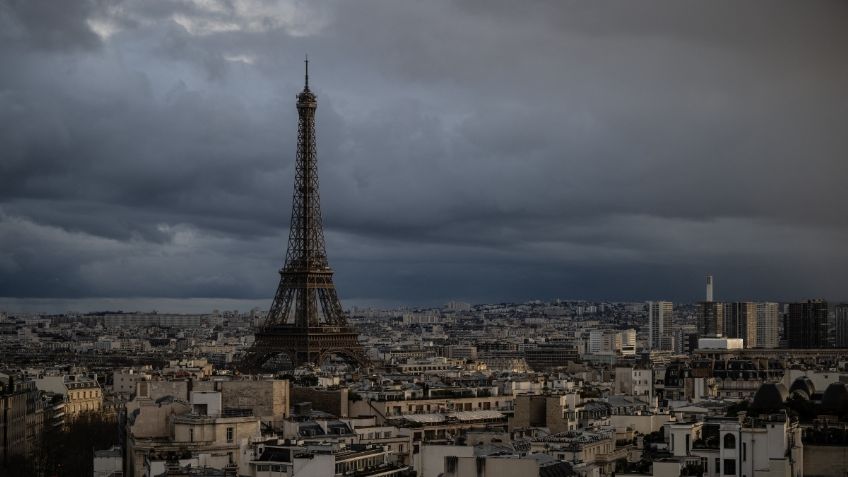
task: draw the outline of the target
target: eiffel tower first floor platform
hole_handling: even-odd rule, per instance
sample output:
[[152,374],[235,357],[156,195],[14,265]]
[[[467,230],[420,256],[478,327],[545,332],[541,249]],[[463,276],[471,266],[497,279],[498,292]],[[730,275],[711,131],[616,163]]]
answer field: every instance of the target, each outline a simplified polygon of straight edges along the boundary
[[255,341],[242,360],[240,368],[246,372],[259,372],[265,364],[282,356],[288,359],[288,366],[293,368],[309,363],[319,365],[332,355],[338,356],[354,367],[362,367],[368,363],[364,350],[358,340],[358,334],[352,327],[323,325],[305,328],[293,325],[273,325],[256,332]]

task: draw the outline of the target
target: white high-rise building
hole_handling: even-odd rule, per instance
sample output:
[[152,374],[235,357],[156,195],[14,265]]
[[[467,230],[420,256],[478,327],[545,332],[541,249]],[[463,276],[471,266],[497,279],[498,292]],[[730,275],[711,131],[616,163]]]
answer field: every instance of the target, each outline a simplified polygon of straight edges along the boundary
[[770,302],[761,302],[756,304],[757,314],[757,335],[756,346],[760,348],[777,348],[779,344],[780,315],[778,303]]
[[710,302],[714,301],[713,298],[713,276],[711,275],[707,275],[706,280],[706,302]]
[[646,305],[649,321],[649,349],[654,350],[667,350],[673,341],[671,331],[673,306],[671,302],[665,301],[647,301]]

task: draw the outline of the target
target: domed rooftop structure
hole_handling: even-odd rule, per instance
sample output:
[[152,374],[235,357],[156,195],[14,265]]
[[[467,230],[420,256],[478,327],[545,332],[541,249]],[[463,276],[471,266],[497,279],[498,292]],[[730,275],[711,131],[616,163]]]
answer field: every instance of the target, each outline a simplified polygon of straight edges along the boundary
[[821,406],[822,404],[822,411],[839,415],[843,415],[848,414],[848,387],[845,383],[839,382],[829,384],[822,397]]
[[804,389],[795,389],[790,392],[790,399],[799,399],[801,400],[808,401],[812,398],[811,397]]
[[755,395],[749,410],[753,413],[770,413],[782,410],[789,394],[785,386],[781,383],[765,383],[760,386]]
[[806,376],[801,376],[796,379],[790,386],[789,391],[791,393],[797,390],[804,390],[808,397],[812,397],[815,393],[815,387],[812,381]]

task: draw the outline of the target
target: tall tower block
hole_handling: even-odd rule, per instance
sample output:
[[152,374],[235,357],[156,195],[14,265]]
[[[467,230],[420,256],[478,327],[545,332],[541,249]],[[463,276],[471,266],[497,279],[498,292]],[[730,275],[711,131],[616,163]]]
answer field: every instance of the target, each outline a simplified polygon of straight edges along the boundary
[[708,302],[712,302],[714,301],[713,290],[713,276],[711,275],[707,275],[706,278],[706,297],[705,301]]

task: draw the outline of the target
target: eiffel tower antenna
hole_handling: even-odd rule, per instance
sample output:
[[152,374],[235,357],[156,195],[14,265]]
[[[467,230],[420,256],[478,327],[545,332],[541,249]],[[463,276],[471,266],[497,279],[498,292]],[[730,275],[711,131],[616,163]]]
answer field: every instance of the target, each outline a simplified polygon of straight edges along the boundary
[[308,55],[305,55],[305,61],[304,59],[305,67],[305,86],[304,90],[309,92],[309,64]]

